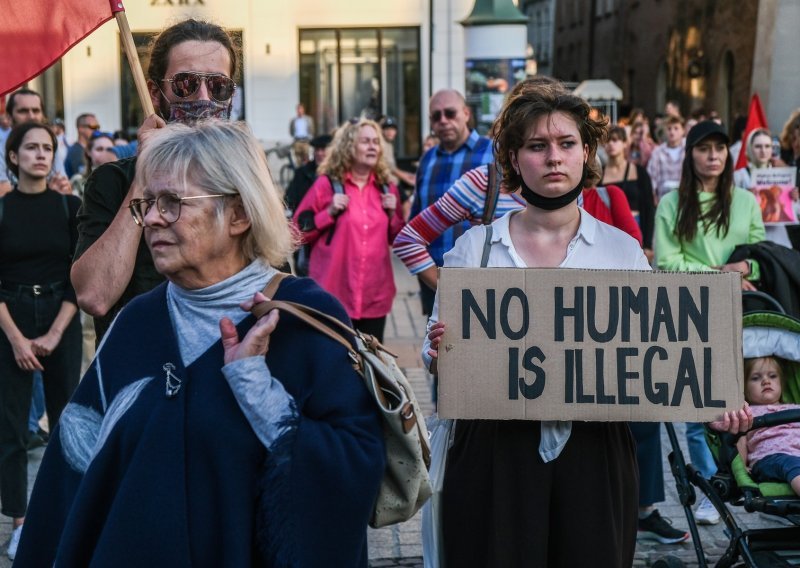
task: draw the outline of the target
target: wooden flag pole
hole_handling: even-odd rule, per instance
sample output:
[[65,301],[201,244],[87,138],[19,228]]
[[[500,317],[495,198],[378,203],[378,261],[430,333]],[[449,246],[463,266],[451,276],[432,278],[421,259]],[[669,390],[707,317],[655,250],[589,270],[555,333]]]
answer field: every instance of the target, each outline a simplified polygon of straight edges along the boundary
[[155,112],[136,48],[128,22],[124,11],[117,11],[115,16],[120,32],[121,41],[129,63],[138,95],[146,118],[147,117],[156,113]]

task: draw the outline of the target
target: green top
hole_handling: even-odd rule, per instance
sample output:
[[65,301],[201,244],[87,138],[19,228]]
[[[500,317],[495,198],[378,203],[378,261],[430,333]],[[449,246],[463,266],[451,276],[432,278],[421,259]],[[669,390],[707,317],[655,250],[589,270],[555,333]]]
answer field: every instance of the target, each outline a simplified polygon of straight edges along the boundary
[[[673,191],[663,196],[659,202],[655,217],[655,248],[657,267],[662,270],[677,271],[714,271],[713,267],[724,265],[736,246],[759,242],[765,239],[765,231],[760,208],[753,194],[746,190],[734,186],[730,215],[730,225],[727,235],[718,235],[715,227],[705,230],[702,222],[698,221],[698,231],[693,240],[689,242],[680,242],[675,234],[678,210],[678,191]],[[701,211],[706,212],[717,195],[708,192],[699,192]],[[754,262],[748,279],[756,281],[759,277],[758,264]]]

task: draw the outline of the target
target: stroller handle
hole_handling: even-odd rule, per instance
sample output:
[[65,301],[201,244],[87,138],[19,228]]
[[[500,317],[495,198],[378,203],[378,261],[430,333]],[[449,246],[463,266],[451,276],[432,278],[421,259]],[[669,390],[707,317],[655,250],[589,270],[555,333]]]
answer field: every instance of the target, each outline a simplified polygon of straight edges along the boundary
[[753,425],[750,431],[761,428],[786,424],[796,422],[800,422],[800,409],[788,409],[756,417],[753,421]]

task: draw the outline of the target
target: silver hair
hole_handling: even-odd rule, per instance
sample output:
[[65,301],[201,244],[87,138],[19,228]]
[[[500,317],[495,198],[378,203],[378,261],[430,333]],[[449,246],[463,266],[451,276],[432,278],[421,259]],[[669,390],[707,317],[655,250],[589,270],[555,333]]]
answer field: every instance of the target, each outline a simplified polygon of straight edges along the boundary
[[[297,237],[285,216],[283,202],[273,182],[263,150],[248,126],[242,123],[212,119],[198,122],[192,126],[174,123],[153,132],[147,139],[139,156],[136,171],[136,180],[146,188],[154,177],[170,176],[184,187],[190,182],[211,194],[239,195],[246,215],[252,225],[241,243],[242,253],[250,261],[260,258],[275,266],[281,266],[296,247]],[[229,200],[223,200],[222,208],[229,206]]]

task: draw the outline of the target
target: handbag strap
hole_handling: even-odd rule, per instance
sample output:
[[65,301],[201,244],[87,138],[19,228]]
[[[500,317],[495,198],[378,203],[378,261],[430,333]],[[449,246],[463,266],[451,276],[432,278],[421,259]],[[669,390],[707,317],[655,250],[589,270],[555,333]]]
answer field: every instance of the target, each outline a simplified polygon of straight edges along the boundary
[[499,198],[500,190],[500,184],[502,177],[500,176],[495,163],[490,163],[488,166],[488,178],[487,193],[485,201],[483,214],[481,220],[481,224],[486,225],[491,224],[495,214]]
[[287,277],[292,275],[282,272],[277,272],[270,280],[265,288],[262,293],[269,299],[273,299],[279,287],[281,282]]
[[485,238],[483,247],[480,268],[486,268],[488,264],[489,257],[491,249],[491,244],[493,233],[493,229],[492,225],[485,225]]

